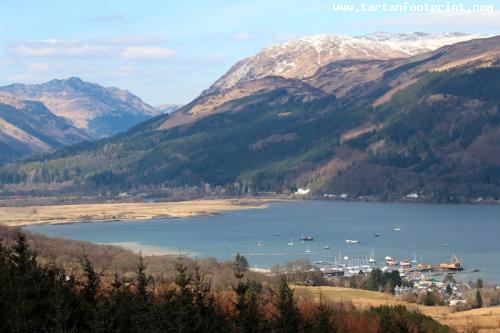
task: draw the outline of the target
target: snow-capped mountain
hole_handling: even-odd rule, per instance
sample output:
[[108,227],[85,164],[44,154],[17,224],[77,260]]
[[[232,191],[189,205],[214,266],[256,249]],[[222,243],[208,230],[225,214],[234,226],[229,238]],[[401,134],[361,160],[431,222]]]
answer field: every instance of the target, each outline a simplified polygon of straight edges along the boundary
[[489,36],[487,35],[468,34],[455,32],[453,33],[440,33],[432,34],[423,32],[403,33],[378,32],[357,37],[359,38],[383,43],[396,50],[399,50],[410,55],[417,55],[426,52],[435,50],[443,46],[478,38],[485,38]]
[[380,32],[362,36],[354,37],[338,35],[318,35],[306,37],[266,48],[255,55],[244,59],[238,62],[224,75],[213,84],[210,88],[203,92],[203,96],[218,91],[228,89],[240,83],[269,76],[280,76],[286,78],[304,79],[313,75],[320,67],[337,60],[372,60],[376,59],[383,60],[401,58],[405,58],[422,53],[434,50],[442,46],[472,39],[486,37],[485,35],[473,35],[458,33],[444,33],[436,34],[420,33],[398,34]]

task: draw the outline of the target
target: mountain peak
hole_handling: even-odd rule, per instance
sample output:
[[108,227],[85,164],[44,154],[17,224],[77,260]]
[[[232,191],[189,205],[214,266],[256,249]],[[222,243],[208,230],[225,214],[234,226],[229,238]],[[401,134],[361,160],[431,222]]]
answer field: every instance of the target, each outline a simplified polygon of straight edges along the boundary
[[83,130],[89,135],[95,138],[109,136],[119,132],[124,131],[136,124],[158,114],[157,110],[144,102],[138,97],[127,91],[112,87],[111,88],[100,86],[99,84],[87,82],[77,77],[71,77],[64,79],[55,79],[45,83],[28,85],[20,84],[13,84],[8,86],[0,87],[0,92],[7,93],[21,100],[33,100],[41,102],[57,116],[65,118],[78,128]]
[[217,91],[228,89],[239,83],[271,76],[280,76],[287,78],[303,79],[312,76],[321,67],[334,61],[343,60],[382,60],[404,58],[434,50],[443,46],[476,38],[488,37],[484,35],[473,35],[461,33],[444,33],[434,34],[422,32],[402,33],[378,32],[356,37],[340,35],[322,34],[304,37],[268,47],[256,54],[238,62],[224,75],[201,95],[207,95]]

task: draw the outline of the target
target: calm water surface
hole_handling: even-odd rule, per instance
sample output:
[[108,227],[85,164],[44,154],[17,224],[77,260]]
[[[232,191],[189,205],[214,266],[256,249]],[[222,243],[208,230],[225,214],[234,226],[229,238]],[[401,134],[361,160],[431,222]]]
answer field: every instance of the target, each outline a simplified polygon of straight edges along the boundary
[[[222,215],[193,218],[168,219],[128,222],[99,222],[56,225],[42,225],[27,227],[27,230],[64,238],[102,243],[134,242],[176,251],[188,252],[199,257],[212,256],[222,260],[231,259],[238,252],[246,255],[251,265],[264,268],[295,259],[330,260],[341,253],[352,258],[367,258],[372,250],[379,263],[388,255],[401,259],[405,258],[412,259],[415,252],[417,259],[430,263],[438,263],[449,259],[454,254],[458,256],[467,270],[480,269],[480,273],[463,273],[461,279],[474,279],[481,277],[493,282],[500,282],[500,206],[403,204],[313,201],[301,202],[271,204],[268,208],[233,212]],[[314,237],[314,241],[302,244],[297,241],[302,234]],[[358,239],[360,244],[345,244],[346,239]],[[394,232],[395,225],[399,225],[402,231]],[[295,246],[287,246],[291,238]],[[308,246],[312,253],[304,253]],[[323,249],[326,245],[330,246],[329,250]],[[381,237],[373,237],[376,232]]]

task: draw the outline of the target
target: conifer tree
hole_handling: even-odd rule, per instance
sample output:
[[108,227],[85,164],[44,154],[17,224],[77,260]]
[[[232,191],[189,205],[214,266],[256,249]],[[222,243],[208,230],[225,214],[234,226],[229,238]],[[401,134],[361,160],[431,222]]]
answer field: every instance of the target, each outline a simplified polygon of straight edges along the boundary
[[275,326],[276,332],[283,333],[289,333],[298,332],[300,324],[300,315],[295,301],[293,292],[289,286],[285,278],[282,278],[281,281],[277,304],[278,314],[275,322]]

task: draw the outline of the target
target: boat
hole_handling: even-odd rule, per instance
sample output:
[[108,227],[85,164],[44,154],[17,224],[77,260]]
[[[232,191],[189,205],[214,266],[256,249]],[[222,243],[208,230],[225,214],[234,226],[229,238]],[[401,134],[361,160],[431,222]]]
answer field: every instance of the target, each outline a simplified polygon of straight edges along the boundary
[[326,245],[325,247],[324,245],[324,249],[328,250],[329,248],[330,250],[330,246]]
[[380,237],[380,234],[376,233],[375,232],[374,237]]
[[396,232],[401,230],[399,225],[395,225],[394,230],[395,232],[396,230]]
[[404,259],[400,261],[400,264],[401,268],[409,268],[411,267],[411,263],[408,259]]
[[385,264],[388,266],[396,266],[398,264],[397,260],[389,256],[386,256],[384,259]]
[[300,240],[303,241],[312,241],[315,239],[311,236],[301,236]]
[[280,235],[280,233],[274,233],[275,238],[276,237],[279,237]]
[[418,262],[416,258],[415,251],[413,254],[413,258],[411,262],[412,264],[416,264]]
[[309,247],[310,246],[308,246],[305,251],[305,253],[311,253],[311,251]]
[[370,256],[368,260],[368,263],[372,263],[372,264],[377,262],[375,258],[374,257],[374,253],[373,248],[370,255]]
[[349,257],[348,256],[344,256],[343,258],[345,261],[349,260]]
[[349,244],[356,244],[361,242],[359,240],[355,240],[347,239],[345,242]]
[[451,259],[451,262],[446,262],[440,263],[439,268],[445,270],[462,270],[463,268],[461,265],[461,263],[457,256],[453,255]]
[[288,241],[288,246],[293,246],[294,244],[292,239],[290,239],[289,243]]
[[433,268],[434,267],[430,264],[426,264],[426,263],[419,262],[417,266],[417,269],[422,272],[425,271],[431,271]]
[[259,248],[263,246],[261,242],[259,241],[258,240],[257,247],[259,247]]

